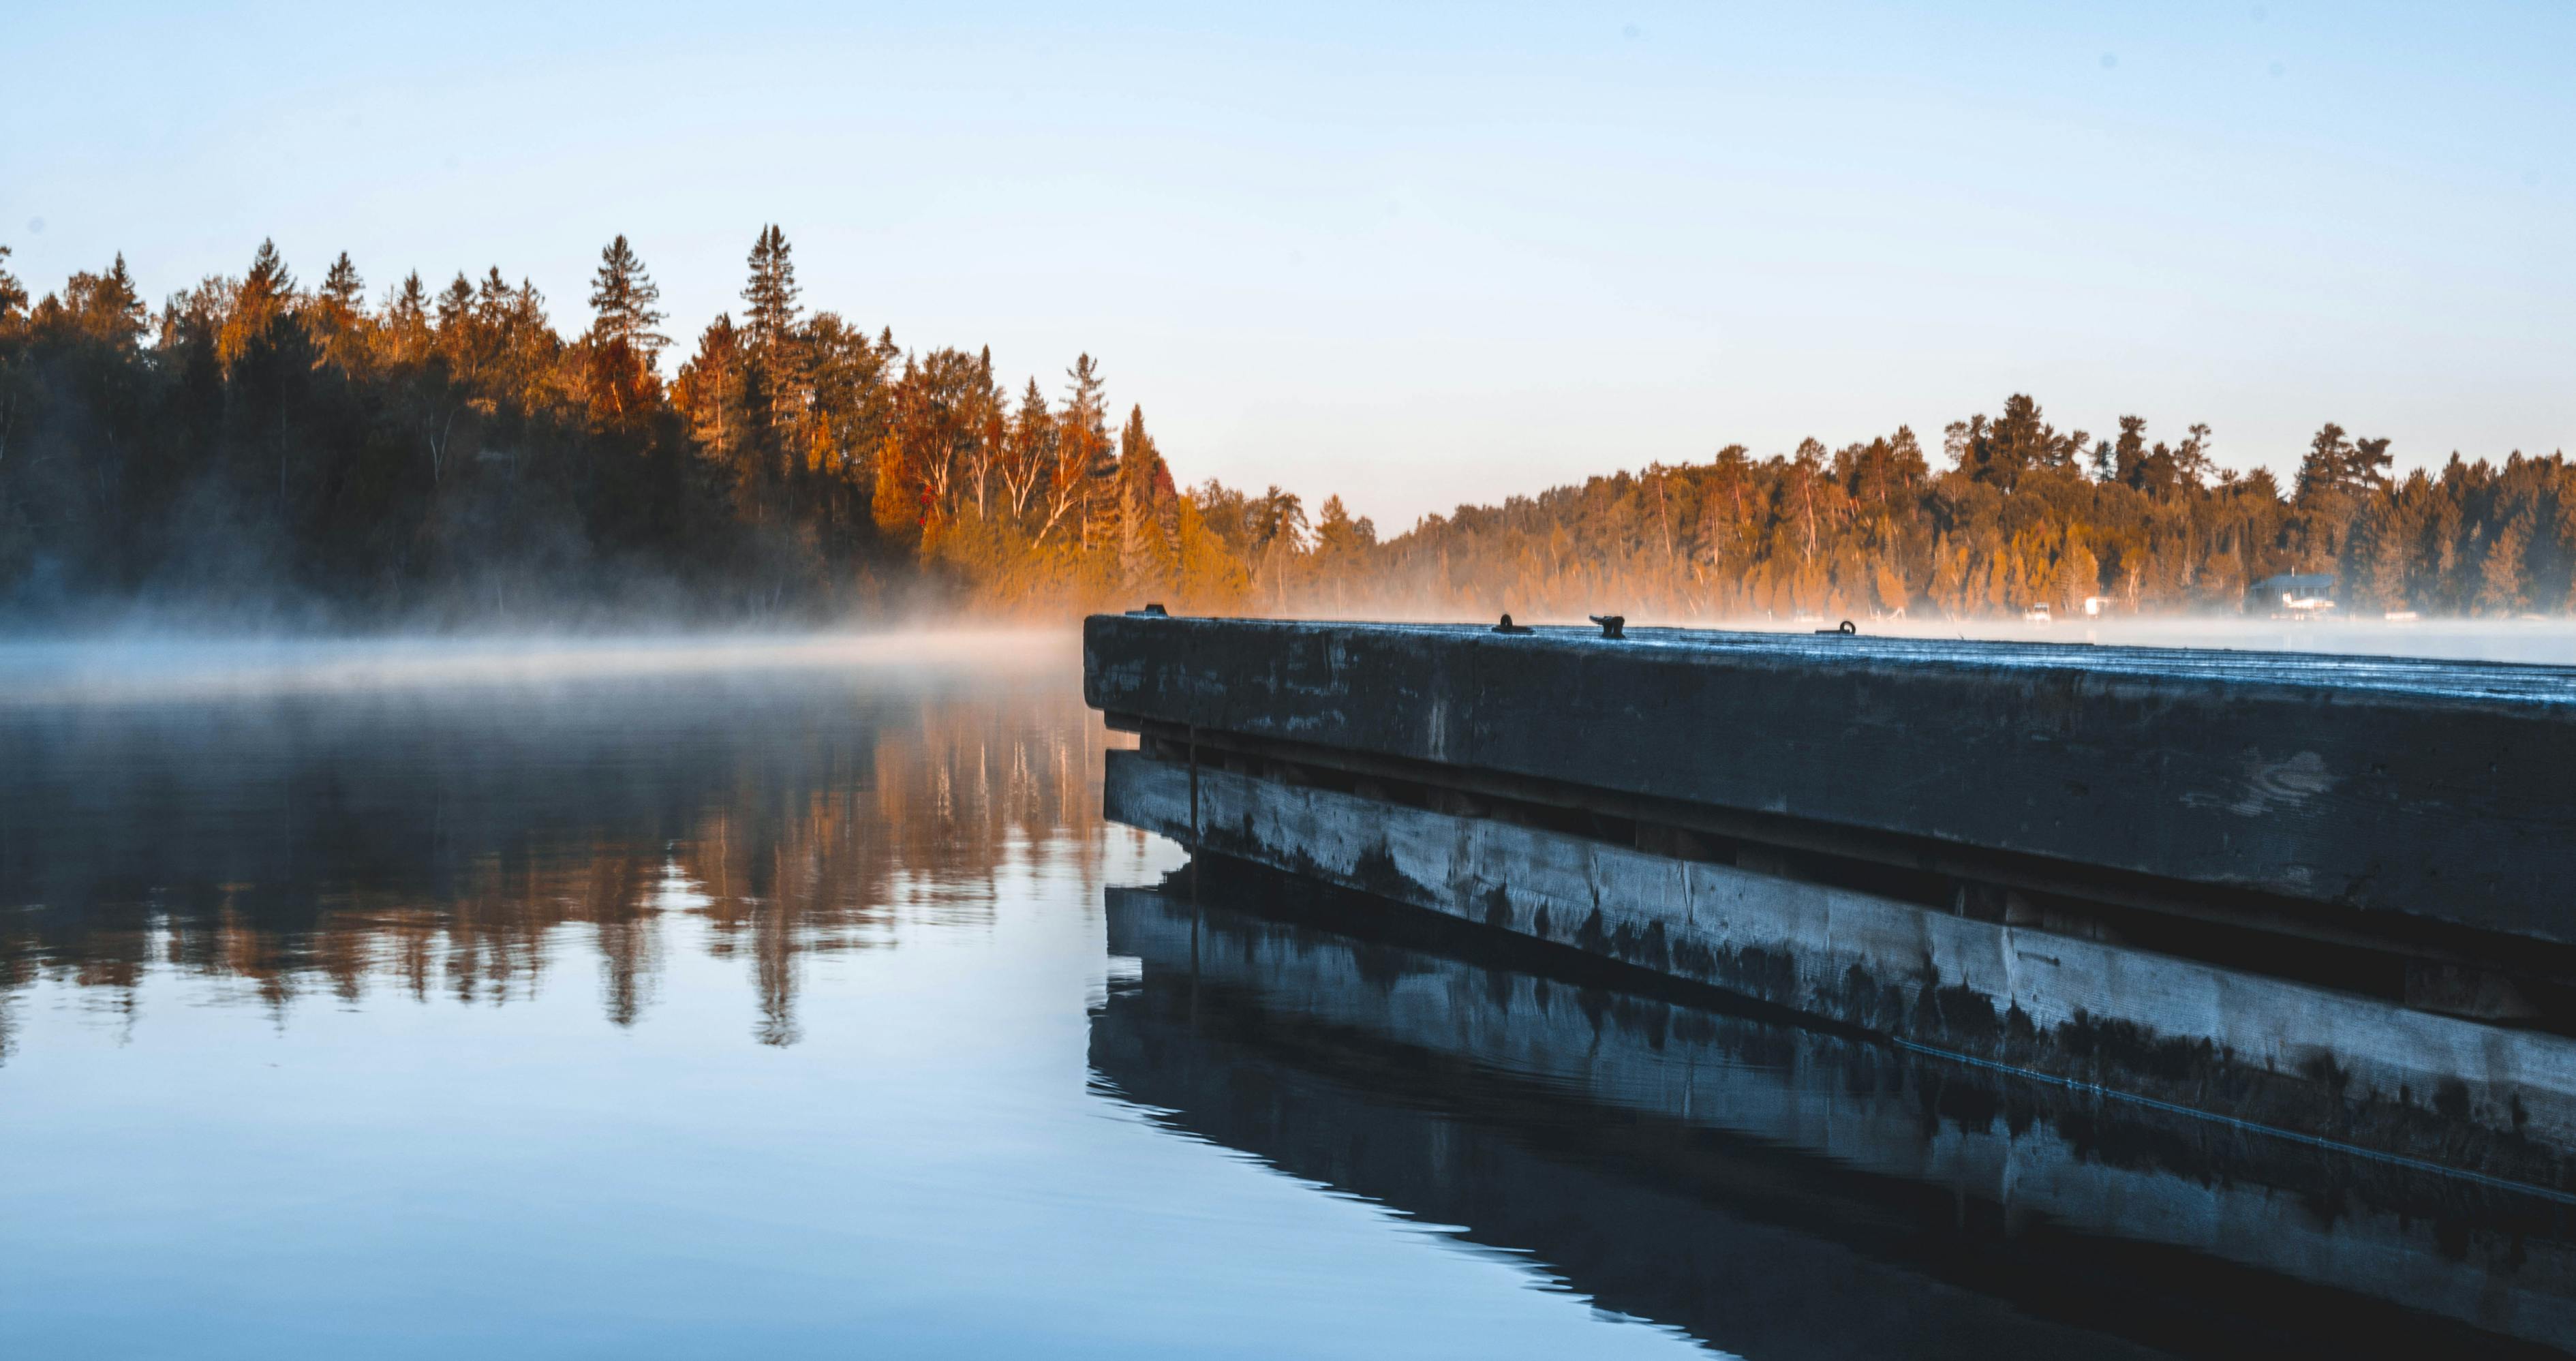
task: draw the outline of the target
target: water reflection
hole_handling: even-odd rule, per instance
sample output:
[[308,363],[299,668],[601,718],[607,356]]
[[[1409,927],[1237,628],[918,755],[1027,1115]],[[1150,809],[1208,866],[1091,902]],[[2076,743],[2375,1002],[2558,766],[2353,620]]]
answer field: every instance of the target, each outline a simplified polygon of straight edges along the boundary
[[1743,1355],[2508,1354],[2576,1342],[2576,1229],[2562,1207],[2316,1154],[2194,1121],[1995,1083],[1875,1046],[1527,971],[1481,938],[1425,923],[1399,932],[1381,915],[1255,874],[1197,893],[1109,890],[1108,948],[1139,962],[1094,1020],[1091,1060],[1105,1088],[1172,1126],[1539,1263],[1564,1288]]
[[14,704],[0,666],[0,1330],[29,1355],[928,1354],[1600,1355],[1709,1345],[1754,1356],[2214,1354],[2406,1347],[2488,1355],[2576,1336],[2576,1256],[2561,1214],[1928,1070],[1879,1049],[1610,988],[1390,919],[1212,883],[1205,909],[1138,889],[1179,853],[1098,821],[1099,720],[1080,707],[1065,654],[887,667],[640,668],[557,683],[442,674],[439,683],[184,685]]
[[1682,1344],[1524,1288],[1524,1278],[1164,1130],[1085,1085],[1090,1010],[1106,995],[1102,884],[1144,882],[1179,859],[1175,847],[1099,823],[1100,722],[1082,708],[1071,641],[852,665],[839,648],[697,666],[689,656],[480,659],[351,648],[199,674],[190,656],[121,680],[87,654],[57,653],[33,687],[0,656],[0,1186],[0,1351],[12,1357],[1126,1355],[1643,1356]]
[[606,1018],[630,1026],[653,1005],[674,913],[704,921],[708,952],[744,963],[756,987],[758,1039],[777,1046],[796,1042],[800,967],[808,955],[893,946],[900,919],[971,923],[990,916],[996,874],[1017,870],[1097,884],[1103,848],[1096,793],[1100,752],[1114,741],[1071,693],[1062,660],[1048,652],[998,667],[981,658],[973,685],[939,668],[855,679],[823,672],[733,673],[548,687],[477,685],[0,709],[0,1018],[0,1062],[11,1044],[11,997],[41,978],[73,982],[131,1018],[142,977],[156,968],[206,980],[281,1012],[311,995],[355,1005],[375,988],[495,1005],[532,996],[570,951],[597,955]]

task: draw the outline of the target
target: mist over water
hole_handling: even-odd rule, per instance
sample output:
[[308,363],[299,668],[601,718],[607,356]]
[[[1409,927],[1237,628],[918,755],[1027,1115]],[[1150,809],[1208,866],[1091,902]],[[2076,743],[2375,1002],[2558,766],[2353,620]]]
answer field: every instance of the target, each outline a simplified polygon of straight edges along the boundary
[[2243,617],[2181,615],[2098,619],[2070,618],[2046,624],[1985,618],[1956,624],[1909,620],[1855,623],[1862,631],[1903,636],[2122,646],[2208,648],[2416,657],[2576,666],[2576,620],[2429,618],[2414,621],[2352,620],[2293,621]]
[[[231,698],[257,701],[299,696],[425,693],[440,687],[534,695],[583,684],[834,673],[904,685],[963,675],[1045,675],[1078,692],[1079,632],[1069,620],[1063,627],[958,626],[812,632],[423,635],[363,637],[198,634],[142,631],[104,637],[0,639],[0,708]],[[1854,628],[1867,635],[2111,646],[2219,648],[2576,665],[2576,619],[2277,620],[2217,614],[2026,621],[2003,619],[1857,619]],[[1633,625],[1801,634],[1836,626],[1840,619],[1694,620],[1638,617]],[[1453,613],[1388,611],[1347,617],[1471,623]],[[1540,614],[1521,621],[1589,627],[1586,621]]]
[[[2063,616],[2047,623],[1997,616],[1876,618],[1861,614],[1848,620],[1862,635],[2105,646],[2228,649],[2450,659],[2576,666],[2576,618],[2489,618],[2435,617],[2395,621],[2372,618],[2307,621],[2228,614]],[[1847,616],[1707,618],[1643,612],[1625,618],[1630,627],[1806,634],[1837,628]],[[1457,613],[1400,610],[1354,617],[1400,619],[1407,622],[1494,622],[1490,619],[1469,620]],[[1514,611],[1516,623],[1591,628],[1586,616]]]
[[622,637],[530,634],[364,638],[135,634],[103,639],[0,639],[0,704],[44,705],[89,702],[233,698],[263,700],[305,695],[426,692],[435,687],[483,687],[527,696],[578,683],[671,680],[723,675],[762,680],[825,672],[879,679],[895,689],[958,674],[1062,677],[1080,664],[1075,631],[996,627],[813,633],[648,634]]
[[[2137,1129],[1864,1046],[1660,999],[1370,917],[1320,915],[1255,882],[1212,881],[1203,905],[1162,887],[1181,849],[1100,821],[1101,752],[1125,742],[1081,706],[1074,633],[964,630],[823,635],[251,641],[161,638],[0,648],[0,1336],[30,1355],[1134,1355],[1137,1351],[1567,1357],[1714,1349],[1749,1355],[2206,1353],[2277,1343],[2297,1320],[2247,1303],[2285,1272],[2366,1337],[2491,1351],[2576,1329],[2576,1257],[2566,1223],[2430,1186],[2321,1170],[2176,1128]],[[2533,650],[2529,631],[2460,632],[2448,646]],[[2189,1264],[2141,1295],[2135,1252]]]

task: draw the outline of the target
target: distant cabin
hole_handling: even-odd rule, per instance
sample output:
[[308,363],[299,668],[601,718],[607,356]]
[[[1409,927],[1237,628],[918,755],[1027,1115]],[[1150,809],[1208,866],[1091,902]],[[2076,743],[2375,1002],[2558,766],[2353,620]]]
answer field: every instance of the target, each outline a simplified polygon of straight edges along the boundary
[[2292,573],[2275,575],[2255,582],[2248,588],[2246,602],[2247,612],[2260,611],[2278,617],[2313,617],[2333,611],[2337,605],[2334,595],[2338,582],[2334,575],[2321,573],[2302,574]]

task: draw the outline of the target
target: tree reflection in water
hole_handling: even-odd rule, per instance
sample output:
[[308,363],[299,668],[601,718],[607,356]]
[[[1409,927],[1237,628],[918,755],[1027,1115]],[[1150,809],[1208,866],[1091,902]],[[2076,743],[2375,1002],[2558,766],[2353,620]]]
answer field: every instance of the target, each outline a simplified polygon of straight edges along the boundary
[[11,998],[39,978],[74,982],[130,1016],[144,974],[161,969],[215,981],[280,1013],[318,993],[352,1004],[377,988],[495,1006],[536,993],[574,950],[597,954],[608,1020],[630,1026],[652,1006],[672,913],[703,918],[710,952],[745,960],[757,994],[759,1040],[794,1044],[800,960],[815,953],[892,947],[904,920],[989,921],[996,874],[1008,869],[1096,884],[1100,870],[1099,753],[1120,741],[1083,708],[1061,647],[1035,645],[1021,653],[892,670],[701,674],[540,685],[489,684],[0,708],[0,980],[0,1058],[6,1058]]

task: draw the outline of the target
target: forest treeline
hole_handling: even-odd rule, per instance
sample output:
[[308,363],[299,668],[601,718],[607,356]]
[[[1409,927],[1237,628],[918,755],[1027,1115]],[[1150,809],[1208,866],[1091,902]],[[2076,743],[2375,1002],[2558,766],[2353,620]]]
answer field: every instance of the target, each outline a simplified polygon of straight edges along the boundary
[[1814,440],[1769,459],[1730,445],[1706,463],[1653,467],[1425,519],[1390,539],[1340,501],[1177,481],[1134,402],[1118,415],[1101,364],[1081,354],[1055,382],[1007,386],[986,351],[912,347],[803,300],[788,240],[772,226],[751,247],[741,302],[674,356],[651,274],[623,236],[603,249],[581,329],[567,336],[536,289],[495,269],[433,288],[414,272],[374,296],[345,253],[306,282],[265,242],[242,275],[210,278],[152,307],[120,258],[37,299],[0,263],[0,614],[22,627],[71,626],[131,607],[318,627],[598,620],[807,620],[936,607],[1056,613],[1152,600],[1203,612],[1577,615],[1600,610],[1687,619],[1842,614],[1989,615],[2103,597],[2122,612],[2240,608],[2249,583],[2285,571],[2336,573],[2349,609],[2508,614],[2576,606],[2576,473],[2561,455],[2462,461],[2394,478],[2389,442],[2322,426],[2286,490],[2269,472],[2219,468],[2206,425],[2163,439],[2132,415],[2107,438],[2055,427],[2027,395],[1947,427],[1937,462],[1909,428],[1833,450]]

